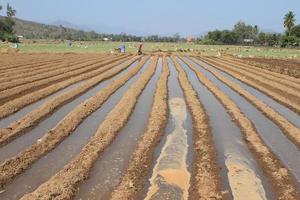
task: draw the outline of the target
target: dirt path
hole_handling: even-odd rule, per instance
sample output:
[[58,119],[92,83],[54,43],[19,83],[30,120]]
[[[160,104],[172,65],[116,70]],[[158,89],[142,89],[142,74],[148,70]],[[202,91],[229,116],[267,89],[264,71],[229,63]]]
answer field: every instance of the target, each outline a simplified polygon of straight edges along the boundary
[[121,181],[112,194],[110,199],[135,199],[142,190],[144,181],[149,170],[149,166],[153,161],[153,155],[155,146],[157,145],[164,132],[164,130],[168,116],[168,106],[167,102],[168,98],[168,91],[167,82],[169,74],[169,70],[166,61],[167,63],[165,56],[163,59],[163,71],[160,78],[157,83],[154,99],[150,116],[148,120],[148,124],[145,132],[142,137],[139,141],[138,145],[133,154],[130,162],[126,171],[123,176]]
[[[209,126],[207,117],[202,105],[199,100],[197,94],[190,83],[186,74],[182,68],[173,57],[173,61],[177,70],[179,73],[179,81],[184,93],[187,104],[192,116],[194,130],[193,130],[194,140],[193,144],[194,146],[194,164],[192,173],[191,178],[191,199],[207,199],[211,198],[220,199],[225,198],[225,196],[222,197],[221,191],[222,186],[221,181],[218,175],[219,171],[217,164],[216,151],[212,139]],[[204,155],[203,152],[207,152]]]
[[299,199],[299,194],[297,191],[293,178],[287,169],[282,165],[280,161],[271,151],[265,144],[260,137],[255,128],[249,119],[244,115],[233,101],[223,92],[217,87],[201,72],[196,69],[192,64],[188,63],[188,65],[197,75],[199,79],[219,100],[228,110],[233,119],[240,127],[247,143],[249,148],[255,156],[257,161],[260,165],[263,171],[267,176],[271,185],[274,189],[275,193],[279,199]]
[[[222,76],[215,70],[212,68],[207,67],[203,65],[201,65],[204,69],[210,72],[218,79],[227,85],[232,89],[242,96],[246,99],[257,108],[265,115],[280,127],[285,134],[300,148],[300,130],[299,128],[295,126],[285,118],[277,112],[262,101],[260,101],[260,100],[237,84]],[[188,60],[182,59],[185,63],[189,63],[191,64]],[[193,61],[197,62],[197,59]]]
[[99,157],[103,151],[113,140],[129,118],[136,103],[139,96],[151,78],[155,71],[157,62],[157,57],[154,57],[149,67],[141,76],[130,88],[114,108],[106,117],[104,121],[102,122],[94,136],[90,139],[89,143],[85,146],[76,158],[74,159],[59,172],[48,181],[44,183],[32,193],[26,195],[21,199],[51,199],[54,194],[56,198],[63,199],[69,199],[73,196],[78,184],[88,177],[89,172],[95,162]]
[[57,84],[54,84],[42,89],[23,96],[21,97],[8,102],[0,106],[0,119],[5,117],[19,110],[25,106],[44,98],[68,86],[76,83],[96,76],[111,68],[111,66],[106,66],[104,65],[108,65],[112,63],[116,64],[116,65],[121,63],[124,62],[124,59],[120,59],[116,60],[111,60],[104,63],[102,63],[103,67],[101,67],[97,70],[86,73],[80,75],[64,81]]
[[43,104],[19,120],[14,122],[4,129],[0,129],[0,146],[2,146],[26,131],[28,128],[32,128],[37,123],[55,110],[62,106],[73,99],[74,99],[88,90],[101,82],[117,74],[129,66],[136,61],[140,57],[136,57],[127,61],[117,68],[112,68],[116,65],[110,63],[111,69],[83,83],[79,86],[56,97]]
[[239,73],[229,69],[226,69],[226,68],[222,66],[222,67],[218,64],[214,64],[205,60],[203,61],[222,71],[229,74],[234,77],[243,82],[247,84],[264,93],[274,99],[280,102],[286,106],[290,108],[296,112],[300,114],[300,104],[297,103],[291,99],[286,96],[283,91],[280,93],[277,92],[271,89],[271,90],[267,87],[261,86],[263,85],[253,80],[247,78],[243,73]]

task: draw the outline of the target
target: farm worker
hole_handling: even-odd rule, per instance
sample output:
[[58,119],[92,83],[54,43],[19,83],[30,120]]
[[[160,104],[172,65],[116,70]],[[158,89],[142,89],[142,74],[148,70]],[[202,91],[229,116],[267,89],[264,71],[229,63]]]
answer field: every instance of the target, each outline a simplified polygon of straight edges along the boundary
[[139,46],[138,53],[138,55],[141,55],[142,53],[142,49],[143,45],[142,42]]
[[68,47],[71,48],[72,46],[72,41],[68,40]]
[[125,53],[125,50],[126,48],[124,44],[121,44],[119,48],[120,53]]

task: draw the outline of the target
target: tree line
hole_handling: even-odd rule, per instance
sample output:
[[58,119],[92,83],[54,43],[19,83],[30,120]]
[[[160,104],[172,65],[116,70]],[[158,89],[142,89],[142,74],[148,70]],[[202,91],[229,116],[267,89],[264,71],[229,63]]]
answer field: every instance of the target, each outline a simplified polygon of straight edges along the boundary
[[[165,36],[153,35],[145,37],[137,36],[124,33],[118,34],[108,34],[98,33],[94,31],[87,31],[77,30],[60,26],[46,25],[33,22],[30,22],[14,18],[16,11],[7,3],[6,10],[6,17],[0,17],[0,40],[4,41],[15,42],[19,41],[16,34],[24,36],[27,39],[44,39],[67,40],[81,41],[104,40],[128,42],[136,41],[137,42],[181,42],[186,41],[178,32],[172,36]],[[203,38],[197,38],[193,41],[202,44],[221,44],[237,45],[246,44],[268,46],[279,46],[283,47],[292,46],[299,46],[300,42],[300,25],[295,25],[296,22],[294,13],[290,11],[284,16],[283,25],[286,31],[282,34],[265,32],[260,30],[260,28],[256,25],[248,25],[244,22],[240,21],[235,24],[232,30],[217,30],[208,32]],[[0,15],[3,7],[0,4]]]
[[201,41],[202,43],[207,44],[225,44],[234,45],[249,44],[267,46],[279,46],[284,47],[299,46],[300,42],[300,25],[295,25],[296,21],[295,18],[295,14],[290,11],[284,16],[283,25],[286,31],[282,34],[274,33],[270,33],[261,31],[257,25],[253,26],[245,23],[241,21],[235,24],[232,30],[217,30],[208,32],[205,36]]
[[[155,42],[178,42],[183,40],[179,34],[175,34],[175,35],[171,37],[154,35],[145,37],[137,36],[124,33],[118,34],[108,34],[98,33],[94,31],[85,31],[68,28],[61,26],[57,26],[41,24],[33,22],[26,21],[14,18],[16,11],[7,3],[5,18],[0,16],[0,40],[4,41],[13,42],[18,42],[18,38],[17,35],[21,35],[27,39],[45,39],[66,40],[83,41],[102,40],[107,39],[111,41],[118,41],[127,42],[136,41],[140,42],[144,41]],[[2,10],[2,6],[0,4],[0,15]]]

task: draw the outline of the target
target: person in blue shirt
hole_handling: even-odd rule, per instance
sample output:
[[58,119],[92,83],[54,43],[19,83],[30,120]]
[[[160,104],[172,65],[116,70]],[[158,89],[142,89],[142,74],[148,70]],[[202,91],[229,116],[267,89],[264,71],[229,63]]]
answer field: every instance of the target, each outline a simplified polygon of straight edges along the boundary
[[121,53],[125,53],[126,48],[124,44],[121,44],[119,48],[119,52]]

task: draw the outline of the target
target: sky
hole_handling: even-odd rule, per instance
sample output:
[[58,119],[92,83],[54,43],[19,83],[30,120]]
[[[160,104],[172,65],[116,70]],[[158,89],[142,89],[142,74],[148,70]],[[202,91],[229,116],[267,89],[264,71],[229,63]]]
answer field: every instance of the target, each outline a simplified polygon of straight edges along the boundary
[[183,36],[196,35],[202,34],[208,31],[218,29],[231,29],[237,21],[241,20],[249,24],[258,25],[262,30],[280,32],[284,30],[282,23],[284,15],[291,10],[296,14],[296,20],[300,25],[300,0],[104,0],[21,0],[0,0],[0,4],[5,4],[9,1],[17,11],[17,17],[23,19],[40,22],[49,23],[61,20],[77,25],[91,28],[99,32],[111,32],[118,33],[122,32],[141,35],[157,34],[162,35],[172,35],[178,32]]

